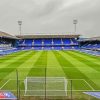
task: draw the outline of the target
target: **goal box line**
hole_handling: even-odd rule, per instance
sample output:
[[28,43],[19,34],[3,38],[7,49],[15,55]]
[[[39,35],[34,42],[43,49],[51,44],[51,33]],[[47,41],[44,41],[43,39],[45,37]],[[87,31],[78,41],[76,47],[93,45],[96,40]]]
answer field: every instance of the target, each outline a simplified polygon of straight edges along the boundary
[[[84,81],[87,84],[87,86],[91,88],[91,90],[88,90],[88,89],[86,90],[85,89],[74,89],[72,91],[80,91],[81,92],[81,91],[100,91],[100,90],[93,89],[93,87],[85,79],[67,79],[68,80],[68,83],[71,80],[73,81],[73,80],[81,80],[81,81]],[[9,79],[3,85],[0,86],[0,88],[2,91],[3,87],[8,86],[10,81],[16,81],[16,79]],[[23,79],[19,79],[20,81],[24,82],[24,80]],[[15,90],[11,89],[11,91],[15,91]],[[67,90],[67,91],[70,91],[70,90]],[[61,76],[60,78],[62,78]],[[3,79],[6,80],[6,79]],[[24,91],[24,90],[21,90]],[[41,77],[40,77],[41,78]],[[91,87],[92,87],[92,88]]]
[[[50,67],[51,66],[48,66],[44,67],[40,68],[42,67],[33,67],[33,69],[46,69],[44,68],[49,69],[59,69],[59,67],[57,68],[52,66]],[[22,68],[26,69],[30,69],[32,67],[22,67],[17,69],[24,69]],[[63,67],[63,68],[67,69],[68,68],[73,68],[71,67],[65,67],[67,66]],[[13,61],[11,61],[6,62],[9,63]],[[12,67],[8,67],[8,69],[10,68]],[[19,62],[20,62],[20,61],[19,60]],[[38,64],[38,66],[39,66],[39,65]],[[41,66],[41,65],[40,64],[40,66]],[[2,67],[1,66],[1,68],[2,68]],[[77,66],[77,68],[78,68],[78,67]],[[80,68],[80,67],[79,66],[79,68]]]
[[[100,92],[100,90],[93,90],[95,91],[91,90],[67,90],[67,92],[71,92],[69,91],[76,92]],[[1,91],[17,91],[15,90],[0,90]],[[20,90],[21,92],[25,92],[25,90]],[[34,91],[42,91],[40,90],[31,90]]]

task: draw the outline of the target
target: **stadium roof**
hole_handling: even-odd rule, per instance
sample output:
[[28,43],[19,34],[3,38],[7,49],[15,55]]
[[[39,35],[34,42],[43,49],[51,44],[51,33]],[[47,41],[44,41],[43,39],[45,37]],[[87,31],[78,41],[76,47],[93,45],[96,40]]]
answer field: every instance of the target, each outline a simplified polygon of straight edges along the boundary
[[13,39],[17,39],[17,37],[4,32],[0,31],[0,37]]
[[100,36],[96,37],[90,38],[93,40],[100,40]]
[[15,37],[27,39],[34,38],[77,38],[81,35],[69,34],[36,34],[32,35],[20,35],[22,36],[18,35]]
[[77,41],[100,41],[100,36],[98,37],[86,38],[81,38]]

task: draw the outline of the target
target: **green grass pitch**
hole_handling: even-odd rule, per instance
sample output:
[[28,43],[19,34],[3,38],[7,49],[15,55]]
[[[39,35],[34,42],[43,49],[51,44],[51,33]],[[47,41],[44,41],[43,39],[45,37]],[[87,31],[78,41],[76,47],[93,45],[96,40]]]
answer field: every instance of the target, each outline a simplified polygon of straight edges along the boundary
[[87,54],[76,51],[21,51],[19,52],[4,56],[5,57],[0,57],[0,89],[3,90],[16,90],[16,69],[17,69],[19,73],[19,77],[21,90],[24,90],[24,80],[27,76],[30,77],[44,77],[45,75],[45,67],[46,69],[46,76],[49,77],[66,77],[66,78],[69,82],[68,89],[70,89],[70,80],[72,80],[73,91],[92,91],[94,90],[99,91],[100,89],[100,57],[97,57]]

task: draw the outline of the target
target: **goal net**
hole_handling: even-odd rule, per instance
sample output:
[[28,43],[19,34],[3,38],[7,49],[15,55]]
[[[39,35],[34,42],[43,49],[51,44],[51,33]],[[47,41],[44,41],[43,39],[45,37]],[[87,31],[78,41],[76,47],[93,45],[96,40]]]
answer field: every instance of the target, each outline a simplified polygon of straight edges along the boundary
[[45,77],[47,78],[43,77],[26,77],[25,81],[24,79],[25,89],[25,96],[46,96],[44,95],[49,96],[67,96],[67,86],[68,82],[65,77]]

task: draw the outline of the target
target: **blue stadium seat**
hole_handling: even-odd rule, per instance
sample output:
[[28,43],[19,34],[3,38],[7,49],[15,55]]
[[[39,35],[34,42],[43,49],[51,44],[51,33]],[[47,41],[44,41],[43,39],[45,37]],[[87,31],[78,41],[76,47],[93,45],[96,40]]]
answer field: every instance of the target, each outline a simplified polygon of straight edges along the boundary
[[44,45],[51,45],[52,43],[52,39],[44,39]]
[[45,46],[44,45],[43,50],[52,50],[52,46]]
[[26,38],[25,43],[27,46],[32,46],[32,44],[33,40],[31,39],[27,39]]
[[61,40],[64,42],[62,43],[67,44],[71,44],[71,40],[69,38],[65,38]]
[[42,46],[36,46],[35,45],[34,50],[42,50]]
[[54,50],[62,50],[62,46],[54,46]]
[[78,41],[74,38],[71,39],[71,40],[73,44],[78,45]]
[[62,44],[61,39],[53,39],[53,44],[56,45],[61,45]]
[[[78,43],[73,37],[72,39],[68,38],[62,38],[64,39],[60,38],[43,38],[45,39],[41,38],[39,39],[27,39],[19,40],[18,43],[18,47],[22,47],[22,49],[33,49],[34,47],[34,50],[56,50],[71,49],[77,49],[78,47]],[[28,48],[29,47],[31,48]]]
[[64,46],[64,48],[65,50],[72,49],[72,46]]
[[42,39],[34,39],[34,45],[42,45]]

